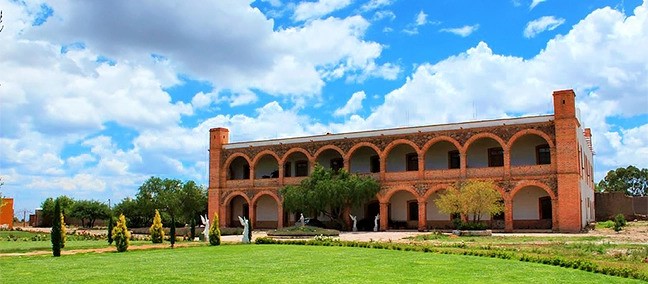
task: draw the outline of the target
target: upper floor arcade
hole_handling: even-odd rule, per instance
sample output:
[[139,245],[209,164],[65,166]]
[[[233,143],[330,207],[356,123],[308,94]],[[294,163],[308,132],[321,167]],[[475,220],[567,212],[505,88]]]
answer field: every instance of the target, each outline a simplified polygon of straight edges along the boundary
[[260,141],[223,144],[217,167],[220,187],[272,187],[298,183],[311,172],[316,164],[335,170],[343,168],[352,173],[371,175],[383,182],[413,180],[453,180],[459,178],[490,178],[524,176],[541,176],[555,173],[557,163],[554,115],[541,116],[392,129]]

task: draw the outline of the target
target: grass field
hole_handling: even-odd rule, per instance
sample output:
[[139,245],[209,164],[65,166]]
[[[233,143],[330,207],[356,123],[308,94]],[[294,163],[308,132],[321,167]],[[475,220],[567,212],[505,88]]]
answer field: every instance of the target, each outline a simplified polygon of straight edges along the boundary
[[0,283],[32,283],[36,282],[53,283],[78,282],[107,283],[125,282],[132,283],[168,282],[259,283],[461,283],[477,281],[481,283],[642,283],[638,281],[582,271],[539,264],[489,258],[361,248],[271,245],[226,245],[217,247],[206,246],[172,249],[133,251],[125,253],[79,254],[54,258],[50,256],[0,257]]

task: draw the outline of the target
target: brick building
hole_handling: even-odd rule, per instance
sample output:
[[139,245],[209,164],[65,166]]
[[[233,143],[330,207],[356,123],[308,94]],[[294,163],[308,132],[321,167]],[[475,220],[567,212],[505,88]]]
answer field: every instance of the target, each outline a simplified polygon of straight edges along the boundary
[[210,130],[209,216],[219,212],[221,226],[238,226],[238,215],[248,216],[255,228],[275,228],[294,223],[295,215],[284,211],[278,190],[285,185],[297,184],[311,172],[317,162],[326,168],[343,168],[352,173],[369,175],[380,181],[382,189],[374,199],[360,208],[351,208],[350,212],[360,219],[371,219],[380,213],[380,229],[406,228],[423,230],[450,228],[451,217],[439,212],[434,202],[441,192],[457,181],[475,179],[494,181],[505,205],[505,213],[495,216],[482,216],[493,228],[508,231],[524,229],[549,229],[562,232],[579,232],[594,218],[593,152],[591,145],[591,130],[581,128],[575,105],[575,94],[572,89],[553,92],[554,114],[538,116],[413,127],[246,142],[229,143],[229,129],[215,128]]
[[0,204],[4,205],[0,208],[0,227],[2,227],[13,228],[14,212],[14,199],[12,198],[2,198],[1,202],[0,203]]

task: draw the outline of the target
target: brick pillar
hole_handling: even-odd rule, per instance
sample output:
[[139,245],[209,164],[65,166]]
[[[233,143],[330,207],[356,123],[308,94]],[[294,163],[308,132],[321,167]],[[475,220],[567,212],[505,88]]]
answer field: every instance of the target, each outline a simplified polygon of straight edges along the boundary
[[[225,183],[226,176],[225,175],[226,171],[222,165],[222,146],[229,143],[229,130],[225,128],[212,128],[209,132],[210,139],[209,154],[209,177],[208,200],[208,218],[213,218],[215,212],[221,212],[220,203],[221,189]],[[219,219],[223,220],[225,216],[221,213],[219,213]]]
[[512,200],[508,198],[504,200],[504,204],[505,208],[504,207],[505,227],[505,231],[508,232],[512,232],[513,230],[513,209]]
[[503,148],[503,152],[504,166],[503,164],[504,170],[504,177],[506,178],[510,178],[511,174],[511,167],[510,154],[510,150],[509,148],[505,146],[504,150]]
[[417,175],[419,180],[425,179],[424,178],[425,165],[424,156],[424,152],[423,154],[419,153],[418,156],[418,173]]
[[388,228],[388,222],[389,218],[388,213],[388,208],[389,204],[388,202],[382,203],[384,202],[380,202],[380,230],[382,231],[386,231]]
[[255,204],[253,205],[249,205],[249,221],[251,225],[252,223],[252,229],[256,228],[256,210],[257,205]]
[[223,206],[220,206],[219,209],[220,213],[219,214],[219,219],[220,227],[227,227],[228,225],[228,223],[231,218],[227,212],[228,212],[227,207],[227,205]]
[[578,135],[580,124],[576,116],[575,97],[573,90],[554,91],[554,119],[556,143],[556,166],[558,205],[555,210],[558,224],[558,230],[562,232],[577,232],[581,230],[581,205],[579,168],[579,148]]
[[279,164],[278,167],[278,175],[279,173],[278,184],[281,186],[285,185],[284,184],[284,166],[283,164]]
[[460,176],[461,178],[465,178],[467,175],[467,153],[462,150],[460,150]]
[[427,202],[425,201],[419,201],[418,204],[418,231],[422,232],[427,230],[427,207],[426,209]]
[[557,231],[559,227],[557,208],[558,210],[558,201],[557,199],[553,199],[551,200],[552,204],[552,231]]
[[387,156],[384,155],[384,153],[379,156],[380,168],[380,181],[385,181],[386,177],[386,162]]
[[343,165],[344,169],[348,172],[350,172],[350,158],[345,157],[343,160]]
[[284,224],[283,225],[284,219],[284,217],[283,204],[279,203],[278,205],[277,216],[277,228],[283,228]]

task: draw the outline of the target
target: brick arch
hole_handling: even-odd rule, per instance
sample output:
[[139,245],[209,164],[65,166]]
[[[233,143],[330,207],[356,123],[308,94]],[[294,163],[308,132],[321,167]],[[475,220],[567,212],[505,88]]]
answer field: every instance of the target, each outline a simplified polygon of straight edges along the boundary
[[441,185],[437,185],[431,188],[421,197],[423,201],[427,201],[431,195],[439,191],[444,190],[448,190],[452,188],[454,188],[449,184],[439,184]]
[[223,200],[223,204],[225,205],[228,210],[229,208],[229,204],[234,197],[239,196],[243,197],[248,204],[251,204],[251,201],[247,195],[240,191],[233,191]]
[[418,201],[420,201],[420,196],[416,190],[412,187],[404,186],[388,189],[385,195],[381,197],[378,197],[379,202],[384,203],[385,203],[389,202],[392,196],[396,193],[400,191],[406,191],[412,194],[417,200]]
[[229,169],[231,162],[238,157],[243,157],[248,163],[248,165],[252,166],[252,163],[250,159],[247,155],[243,153],[237,152],[238,153],[234,153],[228,157],[224,164],[225,165],[224,169]]
[[295,147],[288,150],[279,161],[280,164],[283,165],[288,157],[292,154],[297,152],[301,152],[302,153],[306,156],[309,161],[313,159],[313,158],[310,153],[306,150],[302,148],[298,147]]
[[428,151],[430,147],[439,142],[446,141],[451,143],[455,146],[457,150],[461,151],[463,147],[462,146],[458,141],[451,137],[447,136],[440,136],[432,139],[427,142],[421,149],[421,153],[424,154]]
[[331,149],[337,151],[344,159],[345,155],[345,154],[343,150],[337,146],[336,146],[332,144],[328,144],[328,145],[323,146],[318,149],[313,156],[314,159],[316,160],[321,153],[327,150]]
[[459,149],[464,153],[468,153],[467,152],[472,143],[482,138],[491,138],[498,142],[502,148],[503,149],[507,149],[507,145],[505,141],[503,139],[496,135],[492,133],[488,132],[483,132],[474,135],[469,138],[465,143],[463,149]]
[[256,155],[252,161],[251,167],[256,168],[256,165],[257,163],[263,156],[268,155],[273,156],[276,160],[279,165],[280,160],[281,160],[279,156],[273,151],[269,150],[263,150]]
[[344,159],[350,159],[353,153],[357,150],[363,147],[368,147],[373,149],[376,153],[376,154],[380,156],[381,155],[381,151],[375,144],[368,142],[361,142],[354,144],[354,146],[349,149],[345,157],[343,155]]
[[420,154],[420,148],[413,142],[409,140],[405,139],[397,139],[388,144],[382,152],[382,156],[386,157],[388,156],[390,151],[395,147],[401,144],[406,144],[411,146],[415,150],[417,154]]
[[531,186],[535,186],[540,188],[544,190],[550,196],[552,200],[556,200],[557,198],[556,194],[545,184],[537,181],[529,180],[524,180],[520,182],[519,182],[514,189],[510,192],[509,196],[511,201],[512,201],[515,195],[521,190],[526,187]]
[[554,148],[556,146],[555,145],[552,140],[551,137],[544,132],[534,129],[525,129],[519,131],[512,136],[509,140],[507,146],[508,149],[512,149],[511,148],[517,139],[526,135],[535,135],[539,136],[545,140],[548,144],[550,148]]
[[252,205],[250,206],[256,206],[258,199],[264,195],[267,195],[273,198],[277,203],[277,207],[279,207],[282,203],[280,199],[277,194],[271,191],[265,190],[256,194],[252,199],[250,204]]

